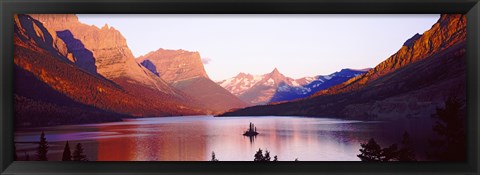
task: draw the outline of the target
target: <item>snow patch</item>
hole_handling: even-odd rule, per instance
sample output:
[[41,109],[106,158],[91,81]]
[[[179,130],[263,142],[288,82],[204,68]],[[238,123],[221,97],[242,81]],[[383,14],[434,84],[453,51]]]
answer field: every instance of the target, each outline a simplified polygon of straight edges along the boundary
[[269,86],[270,86],[274,85],[275,81],[271,78],[270,78],[263,84]]
[[292,84],[294,86],[301,86],[295,81],[293,81]]

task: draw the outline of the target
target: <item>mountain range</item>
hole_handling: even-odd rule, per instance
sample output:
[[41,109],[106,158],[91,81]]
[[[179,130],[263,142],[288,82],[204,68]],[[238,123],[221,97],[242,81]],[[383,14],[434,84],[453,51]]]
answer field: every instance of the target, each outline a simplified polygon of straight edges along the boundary
[[329,75],[322,75],[311,77],[306,77],[295,79],[288,77],[283,74],[276,68],[269,73],[261,75],[253,75],[246,73],[240,73],[234,77],[222,81],[216,82],[221,86],[244,101],[248,102],[252,105],[261,105],[274,102],[287,101],[308,97],[316,92],[341,83],[351,78],[365,73],[367,69],[360,70],[348,69],[342,69],[341,71],[333,73]]
[[435,112],[436,108],[443,106],[447,97],[454,97],[465,103],[466,99],[466,59],[465,55],[466,49],[466,16],[459,14],[442,14],[439,20],[428,30],[422,34],[417,34],[407,40],[397,52],[364,74],[357,76],[337,85],[317,92],[309,97],[291,102],[251,107],[226,113],[220,116],[252,116],[275,115],[306,116],[333,117],[353,119],[367,119],[388,120],[393,119],[430,117]]
[[[75,15],[68,15],[58,14],[53,15],[36,14],[32,15],[15,15],[14,23],[15,29],[14,41],[15,49],[14,55],[15,71],[15,108],[17,119],[16,126],[38,126],[75,123],[81,123],[115,121],[125,117],[174,116],[208,114],[214,114],[234,108],[243,107],[244,103],[210,80],[206,74],[201,78],[178,81],[165,80],[138,62],[129,49],[124,38],[119,31],[106,25],[101,28],[80,23]],[[187,89],[194,85],[208,89],[208,93],[204,91],[200,94],[188,93]],[[209,103],[203,101],[215,101],[218,104]],[[190,57],[195,61],[198,57]],[[199,65],[199,69],[203,69],[203,65]],[[170,59],[179,59],[177,56]]]
[[384,119],[427,116],[438,107],[442,105],[446,96],[454,96],[465,101],[466,95],[466,60],[465,56],[466,20],[464,15],[442,15],[432,28],[422,34],[417,34],[406,41],[400,50],[372,69],[343,69],[329,75],[320,75],[295,79],[285,76],[276,68],[269,73],[261,75],[253,75],[246,73],[240,73],[236,76],[219,82],[212,81],[206,72],[199,52],[193,51],[158,49],[135,59],[120,31],[107,25],[100,28],[95,26],[81,23],[75,14],[34,15],[14,15],[14,73],[15,77],[14,90],[15,123],[18,127],[117,121],[127,117],[149,117],[197,115],[211,114],[225,116],[289,115],[308,116],[331,116],[358,119]]

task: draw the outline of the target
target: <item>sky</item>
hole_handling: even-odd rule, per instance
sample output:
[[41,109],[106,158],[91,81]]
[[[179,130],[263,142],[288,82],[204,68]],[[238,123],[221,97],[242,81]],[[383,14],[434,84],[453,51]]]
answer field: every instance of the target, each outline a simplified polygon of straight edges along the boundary
[[160,48],[176,50],[181,49],[200,52],[207,73],[212,80],[217,81],[233,77],[241,72],[259,75],[271,72],[275,68],[285,75],[294,78],[319,75],[327,75],[345,68],[361,69],[374,67],[399,50],[405,41],[417,33],[421,34],[430,28],[439,18],[440,14],[410,14],[380,15],[376,14],[352,15],[343,14],[275,15],[217,15],[147,14],[129,15],[95,14],[79,14],[79,20],[84,23],[101,27],[106,24],[120,31],[127,41],[128,45],[135,57],[141,56]]

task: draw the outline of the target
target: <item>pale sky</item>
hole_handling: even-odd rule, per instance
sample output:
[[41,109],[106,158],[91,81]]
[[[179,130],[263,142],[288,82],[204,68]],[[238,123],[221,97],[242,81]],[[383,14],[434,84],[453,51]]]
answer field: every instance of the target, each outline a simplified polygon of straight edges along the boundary
[[294,78],[329,74],[344,68],[360,69],[375,66],[399,50],[405,41],[417,33],[421,34],[430,28],[439,18],[439,14],[397,15],[327,15],[323,14],[307,15],[177,15],[170,14],[141,15],[100,15],[80,14],[79,18],[81,22],[101,27],[107,23],[121,32],[126,39],[128,45],[135,57],[160,49],[182,49],[192,51],[199,51],[204,62],[206,71],[212,80],[217,81],[232,77],[241,72],[258,75],[268,73],[276,67],[285,75]]

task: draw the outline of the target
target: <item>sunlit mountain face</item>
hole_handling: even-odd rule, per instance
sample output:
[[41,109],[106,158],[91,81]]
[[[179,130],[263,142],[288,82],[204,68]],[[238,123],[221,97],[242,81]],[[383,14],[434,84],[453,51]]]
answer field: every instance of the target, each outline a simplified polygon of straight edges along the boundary
[[329,75],[321,75],[309,77],[304,77],[297,79],[290,78],[281,73],[276,67],[272,72],[261,75],[253,75],[245,73],[239,73],[237,76],[218,82],[217,83],[241,99],[250,103],[251,104],[265,104],[269,103],[294,100],[307,97],[319,91],[344,82],[351,78],[361,75],[370,69],[355,70],[353,69],[342,69],[341,71],[333,73]]
[[247,104],[220,86],[216,84],[208,77],[201,59],[199,52],[192,52],[184,50],[173,50],[159,49],[159,50],[152,52],[138,58],[137,60],[140,64],[159,77],[164,80],[170,85],[188,95],[205,107],[211,110],[213,114],[227,111],[231,109],[247,107]]

